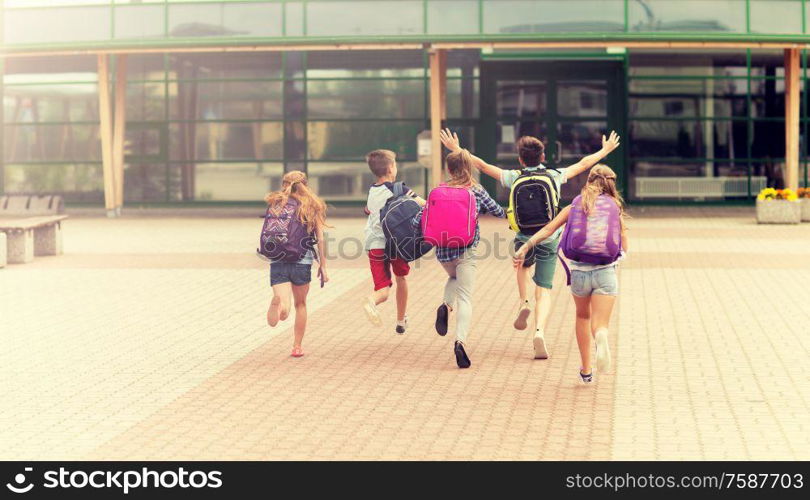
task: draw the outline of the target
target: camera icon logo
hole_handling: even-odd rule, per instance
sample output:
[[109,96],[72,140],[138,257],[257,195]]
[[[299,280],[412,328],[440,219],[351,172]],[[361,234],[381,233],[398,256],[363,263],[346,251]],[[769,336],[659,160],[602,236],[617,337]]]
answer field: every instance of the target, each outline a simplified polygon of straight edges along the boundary
[[[34,485],[33,483],[26,484],[27,480],[25,474],[21,473],[17,473],[14,478],[14,484],[10,483],[6,484],[7,488],[12,492],[20,494],[27,493],[33,489]],[[27,467],[23,470],[26,472],[33,472],[33,467]]]

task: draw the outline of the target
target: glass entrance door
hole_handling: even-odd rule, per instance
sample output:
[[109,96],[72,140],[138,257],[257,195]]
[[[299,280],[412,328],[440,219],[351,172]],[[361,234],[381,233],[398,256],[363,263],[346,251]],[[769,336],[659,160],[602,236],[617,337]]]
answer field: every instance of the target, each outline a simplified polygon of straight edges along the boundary
[[[524,135],[537,136],[546,145],[546,166],[563,169],[601,148],[601,137],[613,129],[623,136],[625,117],[625,99],[622,64],[614,61],[507,61],[482,62],[481,93],[482,116],[479,147],[484,159],[503,168],[512,169],[520,167],[515,146],[516,139]],[[624,148],[620,148],[604,162],[618,172],[620,187],[624,185]],[[584,176],[574,179],[563,187],[563,200],[570,200],[579,193],[585,180]],[[508,190],[488,179],[482,179],[482,183],[501,202],[507,202]]]

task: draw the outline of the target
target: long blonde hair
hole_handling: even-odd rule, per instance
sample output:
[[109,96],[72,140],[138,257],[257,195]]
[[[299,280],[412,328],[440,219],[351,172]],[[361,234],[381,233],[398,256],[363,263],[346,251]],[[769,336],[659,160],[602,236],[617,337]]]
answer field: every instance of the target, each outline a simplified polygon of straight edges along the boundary
[[591,211],[598,196],[604,194],[614,199],[620,209],[622,217],[626,217],[624,201],[616,186],[616,174],[611,168],[603,164],[598,164],[590,170],[587,181],[581,192],[581,199],[583,210],[586,214]]
[[448,186],[471,187],[478,185],[472,175],[473,162],[472,157],[469,151],[465,149],[460,150],[449,153],[446,158],[447,173],[451,176],[447,183]]
[[300,219],[307,227],[308,231],[313,232],[319,227],[326,227],[326,204],[314,193],[309,189],[306,173],[297,170],[286,173],[282,178],[282,190],[269,193],[265,196],[265,200],[273,214],[279,214],[290,198],[294,199],[299,203],[297,214]]

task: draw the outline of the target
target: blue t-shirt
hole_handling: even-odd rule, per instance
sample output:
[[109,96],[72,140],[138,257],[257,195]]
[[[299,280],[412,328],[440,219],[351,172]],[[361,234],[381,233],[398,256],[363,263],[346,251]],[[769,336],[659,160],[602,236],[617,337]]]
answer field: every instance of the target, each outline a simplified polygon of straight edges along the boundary
[[[510,190],[512,185],[523,172],[529,169],[536,169],[539,171],[546,170],[545,166],[541,164],[536,167],[527,167],[517,170],[503,170],[500,181],[502,186]],[[568,168],[560,169],[547,169],[549,176],[554,180],[559,194],[563,184],[567,182],[568,178]],[[552,242],[558,239],[562,233],[563,227],[561,226],[554,234],[540,243]],[[531,237],[519,232],[515,234],[517,239],[524,242]]]

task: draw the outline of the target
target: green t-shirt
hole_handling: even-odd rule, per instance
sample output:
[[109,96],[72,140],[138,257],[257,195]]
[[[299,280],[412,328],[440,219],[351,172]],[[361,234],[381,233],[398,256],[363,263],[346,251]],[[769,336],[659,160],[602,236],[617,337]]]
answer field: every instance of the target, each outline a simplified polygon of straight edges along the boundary
[[[566,183],[568,179],[568,168],[560,169],[548,169],[549,176],[555,181],[558,192],[561,192],[562,184]],[[502,170],[500,182],[505,188],[510,189],[512,185],[522,172],[529,168],[525,168],[521,170]],[[540,243],[549,243],[558,240],[563,230],[562,225],[554,234]],[[531,237],[519,232],[515,235],[517,239],[524,242]],[[536,167],[530,167],[539,171],[547,168],[541,164]]]

